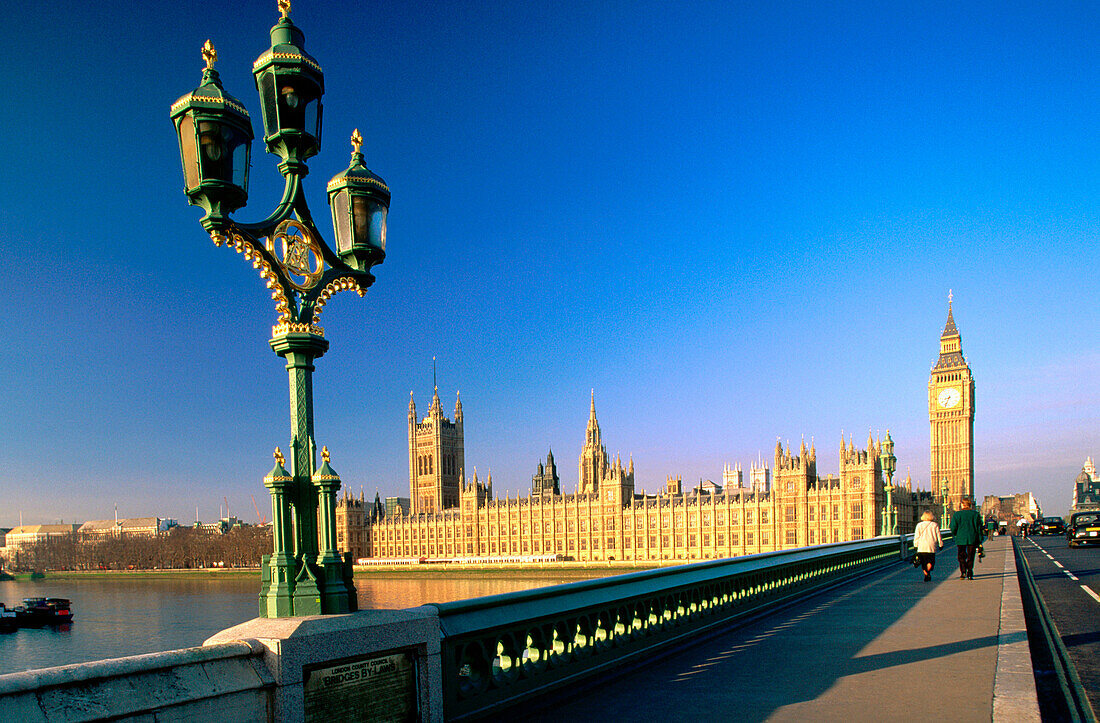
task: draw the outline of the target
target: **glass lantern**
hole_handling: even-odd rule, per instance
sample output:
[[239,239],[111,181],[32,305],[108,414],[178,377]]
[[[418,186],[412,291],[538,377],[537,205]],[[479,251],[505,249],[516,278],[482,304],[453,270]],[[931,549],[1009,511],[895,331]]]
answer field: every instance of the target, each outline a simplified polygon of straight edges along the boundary
[[303,50],[304,35],[285,15],[271,30],[271,48],[263,53],[254,63],[253,72],[261,101],[266,141],[269,152],[275,153],[285,160],[291,158],[302,161],[317,154],[320,148],[322,120],[323,73],[320,64]]
[[247,199],[248,174],[250,159],[250,145],[253,138],[250,117],[241,103],[224,91],[213,65],[216,55],[208,40],[203,53],[208,63],[200,86],[175,102],[171,109],[171,116],[177,132],[185,183],[185,191],[191,203],[206,208],[209,216],[219,216],[243,206]]
[[358,269],[367,270],[385,259],[387,217],[390,200],[390,190],[382,179],[365,167],[361,150],[362,139],[357,129],[352,137],[353,152],[350,165],[345,171],[332,178],[326,187],[333,220],[337,254],[346,262]]

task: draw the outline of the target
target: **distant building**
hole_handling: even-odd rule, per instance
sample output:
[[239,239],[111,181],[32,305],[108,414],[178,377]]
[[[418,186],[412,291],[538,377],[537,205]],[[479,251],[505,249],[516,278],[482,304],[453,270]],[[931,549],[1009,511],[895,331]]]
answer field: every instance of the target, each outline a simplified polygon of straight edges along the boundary
[[338,499],[336,509],[337,549],[351,553],[353,560],[367,556],[366,531],[369,526],[386,515],[386,508],[381,501],[377,492],[373,503],[367,503],[361,490],[359,498],[347,493]]
[[427,416],[418,422],[415,404],[411,392],[408,413],[411,514],[440,512],[445,509],[458,506],[461,482],[464,471],[463,415],[461,401],[456,395],[454,423],[443,416],[437,388],[435,388]]
[[[385,516],[358,515],[344,514],[342,550],[363,550],[363,558],[452,558],[553,555],[580,560],[682,560],[722,558],[805,546],[871,538],[879,534],[887,518],[885,481],[882,469],[882,443],[870,434],[862,450],[842,436],[839,448],[839,473],[818,477],[816,448],[803,442],[797,451],[777,441],[771,467],[761,458],[750,466],[750,487],[742,488],[740,467],[723,469],[723,485],[705,482],[685,493],[681,477],[669,475],[660,494],[636,492],[634,461],[609,456],[596,415],[593,391],[574,494],[562,494],[552,454],[537,466],[528,496],[494,500],[492,476],[465,478],[462,408],[456,401],[454,424],[443,417],[436,389],[426,418],[419,421],[411,397],[408,414],[411,508],[392,512],[388,499]],[[915,490],[908,474],[902,485],[891,480],[890,493],[900,534],[912,531],[924,510],[942,514],[941,480],[947,479],[950,508],[973,493],[973,439],[974,385],[949,303],[948,318],[940,340],[940,353],[928,383],[932,457],[932,491]],[[353,542],[361,530],[364,548]]]
[[141,518],[121,518],[113,520],[95,520],[86,522],[79,526],[77,533],[84,540],[101,538],[130,536],[131,537],[155,537],[166,532],[172,527],[177,525],[177,521],[169,518],[149,517]]
[[770,490],[771,478],[770,476],[771,472],[766,463],[763,461],[762,456],[758,456],[758,462],[750,464],[750,489],[753,494],[765,494]]
[[[344,520],[362,520],[362,527],[344,522],[342,550],[354,552],[356,558],[477,557],[556,555],[581,560],[671,560],[712,559],[818,544],[876,537],[882,524],[885,498],[880,459],[881,445],[869,435],[866,449],[859,450],[849,439],[840,444],[840,475],[816,476],[816,450],[803,444],[797,452],[777,444],[774,457],[775,480],[769,491],[760,494],[741,487],[734,492],[707,481],[685,494],[681,479],[670,477],[662,494],[648,495],[635,492],[633,465],[607,455],[593,400],[579,462],[578,493],[545,495],[545,487],[534,485],[528,497],[493,499],[491,476],[482,482],[476,474],[460,487],[460,506],[439,512],[378,517],[345,515]],[[930,492],[910,493],[896,484],[892,493],[898,507],[900,532],[911,532],[924,509],[940,510]],[[362,556],[352,541],[361,530],[366,544]],[[541,464],[533,479],[546,479],[547,465]],[[342,502],[350,512],[355,506]]]
[[409,514],[411,510],[411,499],[406,497],[387,497],[384,502],[385,516],[396,516]]
[[79,525],[73,524],[52,524],[48,525],[23,525],[10,529],[4,536],[4,547],[0,549],[0,556],[7,565],[15,566],[20,560],[20,556],[29,549],[40,543],[44,543],[52,539],[62,540],[73,539],[76,535]]
[[1021,518],[1029,518],[1031,522],[1042,516],[1041,504],[1030,491],[1004,497],[988,495],[983,499],[981,506],[981,513],[986,520],[992,518],[999,521],[1014,522]]
[[728,490],[732,490],[743,486],[743,475],[740,463],[738,463],[732,467],[728,464],[724,465],[722,481],[722,487]]
[[1100,507],[1100,481],[1097,477],[1096,468],[1090,455],[1086,460],[1074,483],[1074,489],[1071,509],[1074,510]]
[[973,441],[975,398],[975,383],[970,369],[963,355],[960,335],[953,318],[950,300],[948,316],[940,341],[940,354],[932,368],[928,386],[928,401],[931,448],[931,472],[930,481],[934,492],[938,494],[941,483],[946,480],[951,508],[957,510],[963,497],[974,499],[974,452]]
[[536,472],[532,479],[532,496],[547,499],[560,495],[560,482],[553,456],[552,450],[549,450],[545,466],[540,461]]

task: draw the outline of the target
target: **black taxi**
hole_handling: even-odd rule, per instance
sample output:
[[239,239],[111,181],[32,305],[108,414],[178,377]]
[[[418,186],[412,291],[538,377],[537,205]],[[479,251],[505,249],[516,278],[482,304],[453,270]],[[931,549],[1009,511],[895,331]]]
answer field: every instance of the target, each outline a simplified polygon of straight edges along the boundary
[[1088,544],[1100,545],[1100,509],[1078,511],[1072,513],[1066,526],[1066,535],[1069,548]]

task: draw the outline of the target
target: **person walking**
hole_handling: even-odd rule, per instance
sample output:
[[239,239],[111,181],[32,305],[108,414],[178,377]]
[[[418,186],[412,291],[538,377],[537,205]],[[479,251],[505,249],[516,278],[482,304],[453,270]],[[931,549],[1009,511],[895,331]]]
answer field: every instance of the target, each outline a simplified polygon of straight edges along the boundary
[[943,543],[938,524],[932,511],[928,510],[923,513],[921,522],[916,526],[913,541],[916,548],[916,556],[919,567],[923,570],[925,583],[931,581],[931,573],[934,568],[936,551],[943,548]]
[[981,515],[973,509],[973,501],[965,496],[960,503],[961,509],[951,515],[950,529],[953,534],[957,548],[960,573],[960,579],[973,580],[973,568],[976,551],[983,540],[983,525]]

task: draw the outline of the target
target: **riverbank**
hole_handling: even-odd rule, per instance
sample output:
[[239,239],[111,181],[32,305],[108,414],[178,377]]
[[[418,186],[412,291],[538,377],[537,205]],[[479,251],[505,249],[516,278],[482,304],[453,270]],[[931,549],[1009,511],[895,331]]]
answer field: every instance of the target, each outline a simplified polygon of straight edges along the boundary
[[[517,578],[554,580],[567,579],[587,579],[652,569],[685,563],[681,561],[669,561],[663,565],[658,562],[629,563],[625,562],[602,563],[582,562],[454,564],[450,563],[415,565],[384,565],[356,566],[353,573],[356,579],[457,577],[472,578]],[[244,579],[258,577],[260,568],[203,568],[190,569],[48,571],[47,576],[50,581],[111,580],[160,579]],[[15,574],[16,581],[31,581],[31,573]]]
[[48,571],[48,579],[52,581],[106,580],[161,579],[175,578],[192,579],[238,579],[256,577],[261,572],[258,568],[233,568],[142,570],[106,570],[84,571]]

